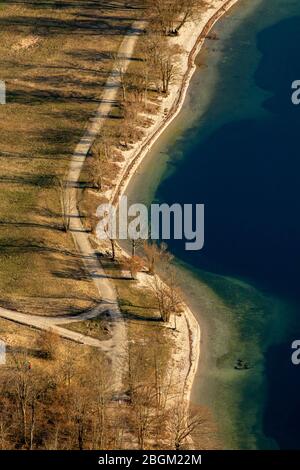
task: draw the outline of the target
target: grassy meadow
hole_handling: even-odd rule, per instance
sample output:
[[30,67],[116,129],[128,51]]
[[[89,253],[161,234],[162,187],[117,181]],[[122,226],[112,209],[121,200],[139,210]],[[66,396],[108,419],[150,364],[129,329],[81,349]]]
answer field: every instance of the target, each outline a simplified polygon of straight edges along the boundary
[[74,247],[71,234],[67,234],[62,230],[61,211],[56,179],[66,173],[74,149],[81,136],[88,121],[93,115],[101,98],[102,88],[111,69],[112,57],[132,20],[134,10],[122,7],[122,2],[79,1],[48,1],[2,2],[0,12],[0,79],[5,80],[7,89],[7,104],[0,109],[0,305],[21,311],[42,314],[77,312],[93,305],[96,295],[93,284],[83,271],[82,262]]

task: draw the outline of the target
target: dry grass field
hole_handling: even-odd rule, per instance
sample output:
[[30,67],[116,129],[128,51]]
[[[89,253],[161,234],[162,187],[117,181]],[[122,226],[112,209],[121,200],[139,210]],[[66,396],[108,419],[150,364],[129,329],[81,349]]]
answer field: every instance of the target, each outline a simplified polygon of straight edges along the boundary
[[61,212],[56,178],[64,175],[67,170],[73,151],[88,121],[92,117],[101,97],[102,89],[112,65],[112,55],[117,49],[136,12],[124,6],[124,2],[88,1],[34,1],[1,1],[0,16],[0,79],[5,80],[7,88],[7,104],[0,109],[0,305],[26,312],[43,314],[76,312],[91,306],[95,299],[94,286],[83,270],[82,262],[74,247],[71,234],[66,234],[62,229]]

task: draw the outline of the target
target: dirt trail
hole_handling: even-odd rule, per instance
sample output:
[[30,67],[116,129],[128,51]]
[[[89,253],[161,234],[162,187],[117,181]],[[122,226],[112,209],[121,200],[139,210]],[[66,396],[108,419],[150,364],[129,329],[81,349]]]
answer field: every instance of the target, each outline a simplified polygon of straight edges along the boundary
[[[63,337],[85,345],[97,347],[109,354],[113,373],[115,380],[115,388],[120,390],[122,386],[122,379],[127,367],[127,359],[126,350],[127,334],[125,324],[119,309],[117,295],[113,284],[107,277],[98,258],[96,250],[92,246],[89,239],[89,234],[84,227],[81,220],[77,204],[77,199],[80,175],[86,158],[90,149],[111,111],[113,104],[116,103],[119,90],[118,73],[114,67],[106,83],[100,104],[95,115],[89,123],[85,132],[73,154],[67,179],[70,202],[70,211],[71,219],[70,228],[76,247],[81,254],[87,272],[91,277],[99,293],[99,305],[91,311],[78,315],[44,317],[26,314],[0,308],[0,317],[43,330],[51,329]],[[103,313],[107,313],[110,325],[111,339],[101,341],[64,328],[63,324],[77,322],[96,317]],[[133,24],[131,29],[125,37],[118,51],[118,61],[122,60],[124,70],[128,67],[134,51],[135,46],[140,34],[144,28],[144,23],[138,21]]]

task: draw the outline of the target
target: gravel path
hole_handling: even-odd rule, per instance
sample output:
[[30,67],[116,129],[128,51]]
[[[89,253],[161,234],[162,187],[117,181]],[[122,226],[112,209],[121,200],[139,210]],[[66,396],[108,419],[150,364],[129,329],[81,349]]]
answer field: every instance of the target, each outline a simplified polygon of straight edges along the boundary
[[[92,246],[89,239],[89,235],[82,223],[77,205],[77,198],[80,174],[89,151],[111,111],[113,104],[116,103],[119,90],[119,84],[117,71],[113,69],[106,83],[101,102],[95,115],[89,123],[84,135],[75,149],[71,162],[68,175],[68,186],[71,218],[70,229],[76,246],[82,257],[87,272],[91,277],[99,293],[99,305],[94,309],[79,315],[61,315],[46,317],[20,313],[2,308],[0,308],[0,317],[43,330],[51,329],[63,337],[82,344],[96,347],[109,354],[113,373],[115,380],[115,388],[120,390],[122,386],[122,379],[127,367],[127,356],[126,352],[127,336],[126,327],[118,305],[117,295],[113,284],[107,277],[101,265],[96,251]],[[62,324],[81,321],[95,317],[106,312],[111,332],[111,339],[101,341],[64,328]],[[124,61],[124,70],[128,67],[137,41],[145,24],[141,22],[135,22],[123,41],[118,51],[119,59]]]

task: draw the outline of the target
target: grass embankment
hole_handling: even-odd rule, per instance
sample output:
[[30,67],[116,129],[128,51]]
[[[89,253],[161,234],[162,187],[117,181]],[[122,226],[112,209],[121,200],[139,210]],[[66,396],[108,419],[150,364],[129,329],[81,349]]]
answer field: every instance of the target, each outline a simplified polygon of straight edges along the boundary
[[56,1],[5,3],[0,10],[0,79],[6,81],[7,91],[7,104],[0,107],[0,275],[0,305],[28,312],[43,314],[76,312],[92,305],[96,294],[93,285],[83,271],[82,262],[74,247],[71,235],[63,232],[61,225],[59,196],[55,184],[55,177],[65,175],[73,151],[88,120],[96,109],[108,74],[112,66],[111,53],[116,51],[135,12],[117,5],[104,4],[100,2],[62,2],[60,7]]

